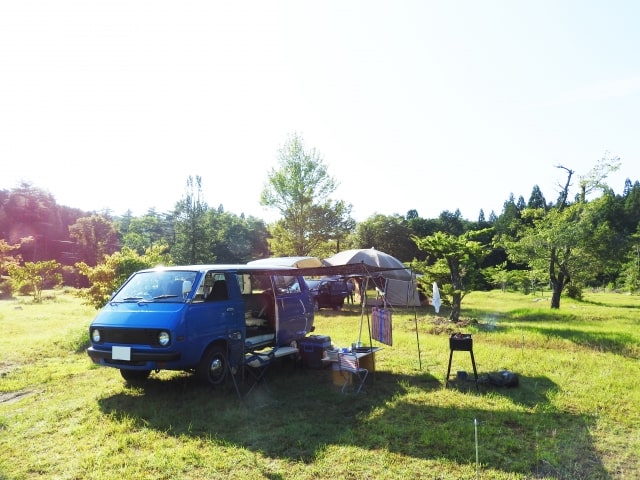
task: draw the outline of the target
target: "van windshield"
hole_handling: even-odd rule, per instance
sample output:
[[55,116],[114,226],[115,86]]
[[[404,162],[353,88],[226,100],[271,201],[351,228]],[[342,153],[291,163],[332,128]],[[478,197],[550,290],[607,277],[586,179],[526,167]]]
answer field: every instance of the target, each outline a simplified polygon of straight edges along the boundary
[[145,272],[139,272],[132,276],[116,295],[111,300],[111,302],[133,302],[144,301],[151,302],[156,301],[179,302],[183,302],[191,290],[196,277],[196,272],[192,271],[149,271]]

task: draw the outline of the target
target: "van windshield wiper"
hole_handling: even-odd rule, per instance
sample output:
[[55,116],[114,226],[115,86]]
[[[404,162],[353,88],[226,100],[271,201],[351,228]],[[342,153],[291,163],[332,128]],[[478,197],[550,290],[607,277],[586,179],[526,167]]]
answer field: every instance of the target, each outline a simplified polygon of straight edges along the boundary
[[159,299],[174,298],[179,296],[175,294],[161,294],[163,295],[154,296],[153,298],[154,300]]
[[127,297],[121,300],[121,301],[125,302],[136,301],[140,301],[144,299],[144,297],[137,296],[135,297]]

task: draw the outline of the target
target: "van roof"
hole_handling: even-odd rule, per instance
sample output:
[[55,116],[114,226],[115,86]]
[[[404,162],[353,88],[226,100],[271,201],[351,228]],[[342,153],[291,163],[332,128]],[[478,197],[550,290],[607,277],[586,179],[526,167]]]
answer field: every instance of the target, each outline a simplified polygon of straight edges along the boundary
[[245,273],[256,272],[272,272],[276,273],[282,271],[295,273],[300,269],[293,267],[257,265],[235,264],[199,264],[197,265],[160,266],[141,270],[142,271],[182,271],[186,270],[199,271],[207,271],[211,270],[239,272]]
[[361,263],[356,264],[351,264],[331,266],[313,267],[297,267],[277,265],[243,264],[206,264],[171,266],[160,266],[153,268],[145,269],[140,271],[183,271],[188,270],[201,272],[212,270],[245,273],[257,272],[279,275],[326,276],[337,275],[376,276],[383,272],[393,270],[398,270],[398,268],[388,268],[371,266]]

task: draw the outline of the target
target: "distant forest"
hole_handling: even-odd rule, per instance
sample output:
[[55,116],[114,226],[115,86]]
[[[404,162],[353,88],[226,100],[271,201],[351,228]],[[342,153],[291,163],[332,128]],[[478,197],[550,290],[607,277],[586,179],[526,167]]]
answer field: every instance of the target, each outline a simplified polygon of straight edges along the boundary
[[[194,205],[178,198],[174,211],[167,212],[150,211],[138,218],[128,214],[117,217],[108,212],[90,212],[57,204],[54,197],[45,190],[26,183],[10,190],[0,190],[0,241],[7,245],[16,247],[10,254],[24,262],[54,260],[70,268],[78,262],[96,266],[105,257],[126,246],[142,253],[152,245],[164,244],[177,264],[193,259],[202,263],[242,263],[271,255],[269,245],[270,227],[259,218],[239,216],[225,211],[222,206],[212,210],[206,204]],[[405,262],[427,260],[427,254],[418,250],[411,236],[424,237],[440,231],[455,235],[468,231],[491,228],[493,233],[484,241],[489,245],[503,234],[517,239],[519,229],[524,227],[527,221],[522,214],[528,209],[551,209],[557,200],[548,202],[535,185],[528,200],[510,195],[499,214],[491,212],[487,217],[481,209],[478,218],[472,221],[462,218],[459,211],[443,211],[438,218],[429,219],[421,218],[416,208],[403,215],[375,215],[357,224],[344,238],[328,239],[322,247],[308,254],[323,258],[344,249],[375,247]],[[615,238],[614,262],[609,262],[607,269],[592,273],[589,284],[616,283],[624,267],[635,254],[640,264],[639,238],[640,210],[640,182],[627,180],[622,194],[616,194],[609,188],[604,189],[598,203],[599,222],[606,222]],[[494,247],[492,253],[485,258],[483,267],[497,266],[509,260],[501,247]],[[191,245],[191,256],[196,244],[199,254],[187,258],[185,245]],[[512,261],[509,268],[520,268]],[[195,207],[199,207],[198,216],[194,217]],[[193,222],[195,217],[199,223],[195,229]]]

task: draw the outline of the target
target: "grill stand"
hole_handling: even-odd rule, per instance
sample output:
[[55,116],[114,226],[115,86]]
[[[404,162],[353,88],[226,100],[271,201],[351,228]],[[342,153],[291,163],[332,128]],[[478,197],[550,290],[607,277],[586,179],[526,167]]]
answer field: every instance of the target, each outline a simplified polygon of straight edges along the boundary
[[468,351],[470,354],[474,375],[476,390],[479,390],[478,383],[478,378],[475,360],[473,352],[473,348],[471,335],[465,335],[461,337],[453,335],[450,338],[450,353],[446,379],[445,380],[445,387],[449,386],[449,380],[451,368],[453,353],[455,351]]

